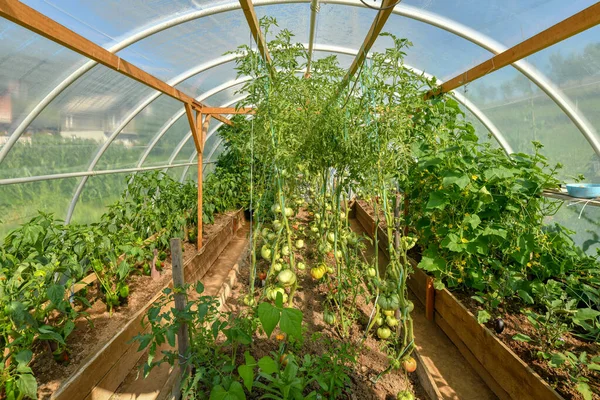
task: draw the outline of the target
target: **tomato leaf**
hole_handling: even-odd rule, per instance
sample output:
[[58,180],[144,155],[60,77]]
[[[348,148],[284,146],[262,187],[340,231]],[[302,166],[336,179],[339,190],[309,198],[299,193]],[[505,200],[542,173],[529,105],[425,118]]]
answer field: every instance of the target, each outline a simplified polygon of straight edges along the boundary
[[243,381],[244,385],[250,393],[252,390],[253,383],[254,379],[254,368],[248,365],[240,365],[238,368],[238,372]]
[[302,333],[301,324],[303,316],[302,312],[300,310],[293,308],[284,308],[281,313],[280,327],[283,332],[291,336],[295,336],[298,340],[302,338]]
[[271,357],[265,356],[258,361],[258,365],[261,371],[262,372],[268,375],[270,375],[278,371],[279,369],[277,364]]
[[441,258],[437,257],[423,256],[418,266],[420,268],[426,271],[432,272],[442,270],[446,265],[445,261]]
[[280,310],[268,303],[264,302],[259,305],[258,310],[259,319],[268,337],[270,337],[273,331],[279,322],[280,318]]

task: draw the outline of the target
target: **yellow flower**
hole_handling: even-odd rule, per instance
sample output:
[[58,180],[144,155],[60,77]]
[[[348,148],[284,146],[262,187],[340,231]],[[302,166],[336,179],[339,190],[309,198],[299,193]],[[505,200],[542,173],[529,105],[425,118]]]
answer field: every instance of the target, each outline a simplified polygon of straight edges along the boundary
[[461,242],[464,243],[468,243],[469,241],[469,240],[465,238],[461,238]]
[[276,337],[277,340],[280,341],[284,340],[285,339],[285,335],[283,334],[277,334]]
[[452,228],[453,226],[454,225],[450,224],[449,223],[448,228]]
[[463,279],[461,278],[459,278],[457,279],[458,283],[462,283]]
[[473,180],[477,180],[478,178],[478,176],[476,175],[472,175],[471,178]]
[[462,260],[461,263],[463,265],[467,264],[466,263],[466,260]]
[[527,267],[531,267],[532,266],[531,262],[528,262],[527,265]]

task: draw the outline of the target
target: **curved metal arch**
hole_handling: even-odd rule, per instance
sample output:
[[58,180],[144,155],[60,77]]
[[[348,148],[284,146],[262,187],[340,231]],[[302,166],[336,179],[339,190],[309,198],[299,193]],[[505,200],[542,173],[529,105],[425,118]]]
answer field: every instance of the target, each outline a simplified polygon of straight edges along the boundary
[[[546,78],[542,73],[522,59],[512,65],[532,81],[553,100],[574,123],[591,145],[596,153],[600,156],[600,142],[594,129],[583,115],[581,115],[567,97]],[[458,22],[418,8],[400,4],[394,8],[393,13],[425,23],[447,31],[471,42],[495,54],[501,53],[506,47],[493,39]],[[154,34],[190,21],[224,12],[241,9],[240,3],[235,2],[195,11],[174,17],[139,31],[111,46],[108,50],[115,53],[133,44]],[[30,124],[43,110],[50,102],[75,81],[96,65],[95,61],[89,61],[72,73],[41,100],[20,124],[0,151],[0,164],[21,135]],[[255,0],[254,5],[258,6],[293,3],[305,3],[311,0]],[[360,0],[322,0],[323,3],[365,7]]]
[[[101,147],[88,167],[88,171],[92,171],[104,153],[121,131],[138,113],[155,99],[154,95],[149,98],[143,100],[141,104],[135,109],[135,113],[130,114],[131,119],[123,121],[115,130]],[[70,223],[76,204],[89,177],[85,175],[79,183],[69,206],[65,220],[65,223]],[[231,84],[230,86],[222,85],[209,91],[195,99],[199,101],[202,101],[209,97],[241,82]],[[188,138],[191,137],[191,131]],[[235,80],[230,82],[235,82]]]

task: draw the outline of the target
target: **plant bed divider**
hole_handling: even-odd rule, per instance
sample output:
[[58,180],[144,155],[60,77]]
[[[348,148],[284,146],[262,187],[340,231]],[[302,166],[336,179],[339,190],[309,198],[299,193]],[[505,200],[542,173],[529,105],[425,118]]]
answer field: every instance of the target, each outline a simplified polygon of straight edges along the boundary
[[[109,399],[141,357],[143,353],[137,351],[138,345],[130,341],[136,335],[146,332],[149,327],[144,329],[141,324],[143,318],[151,306],[161,296],[163,288],[149,301],[104,345],[100,351],[89,356],[76,373],[69,377],[51,397],[51,399],[62,400],[100,400]],[[184,266],[185,275],[188,282],[194,282],[202,278],[234,236],[237,230],[243,223],[243,210],[238,210],[233,214],[228,222],[224,224],[220,231],[209,240],[192,259],[188,260]],[[172,281],[164,288],[173,286]]]
[[[237,259],[234,265],[228,274],[225,280],[222,284],[215,298],[219,301],[218,311],[224,311],[225,305],[227,300],[231,295],[233,288],[237,282],[239,273],[241,267],[245,266],[245,262],[248,258],[250,253],[250,243],[248,243]],[[171,400],[180,398],[180,389],[178,385],[181,378],[181,372],[180,367],[176,366],[171,368],[167,381],[157,396],[155,400]]]
[[[456,346],[462,355],[467,360],[488,386],[500,399],[537,400],[541,399],[548,400],[565,400],[556,391],[496,336],[493,332],[483,325],[478,323],[476,318],[448,289],[438,290],[433,289],[432,280],[426,273],[417,267],[415,262],[411,260],[415,272],[408,280],[409,288],[427,309],[431,308],[434,321]],[[375,231],[375,223],[373,219],[359,203],[355,201],[356,217],[371,236]],[[379,226],[378,231],[378,237],[381,249],[387,254],[387,234]]]

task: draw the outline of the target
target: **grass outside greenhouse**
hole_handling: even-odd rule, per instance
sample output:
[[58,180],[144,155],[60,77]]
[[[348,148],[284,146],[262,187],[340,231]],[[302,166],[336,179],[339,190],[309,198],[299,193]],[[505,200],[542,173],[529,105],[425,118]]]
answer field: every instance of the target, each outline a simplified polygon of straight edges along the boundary
[[[557,100],[519,79],[505,79],[502,96],[471,75],[470,84],[451,93],[440,82],[405,65],[414,50],[410,38],[381,32],[395,2],[382,0],[372,29],[382,49],[370,51],[369,39],[349,69],[336,54],[317,57],[272,15],[257,19],[251,1],[239,1],[254,40],[222,55],[234,63],[236,108],[210,107],[157,78],[140,78],[145,72],[119,58],[117,70],[186,105],[147,111],[143,121],[127,128],[132,139],[66,137],[39,123],[0,156],[0,340],[3,350],[0,366],[0,399],[296,399],[600,399],[600,254],[596,198],[568,197],[564,184],[598,181],[600,169],[591,138],[572,138],[572,117],[556,116]],[[589,119],[579,125],[600,126],[598,87],[585,70],[576,80],[563,79],[560,85]],[[29,22],[0,4],[0,15],[27,28]],[[550,69],[557,76],[574,68],[556,56]],[[598,55],[597,45],[572,53],[583,60]],[[49,120],[59,120],[64,103],[48,109]],[[154,124],[152,117],[174,111],[180,113]],[[513,150],[496,137],[502,131]],[[312,16],[318,13],[319,1],[312,1]],[[73,42],[67,47],[84,54]],[[68,39],[51,39],[63,45]]]

